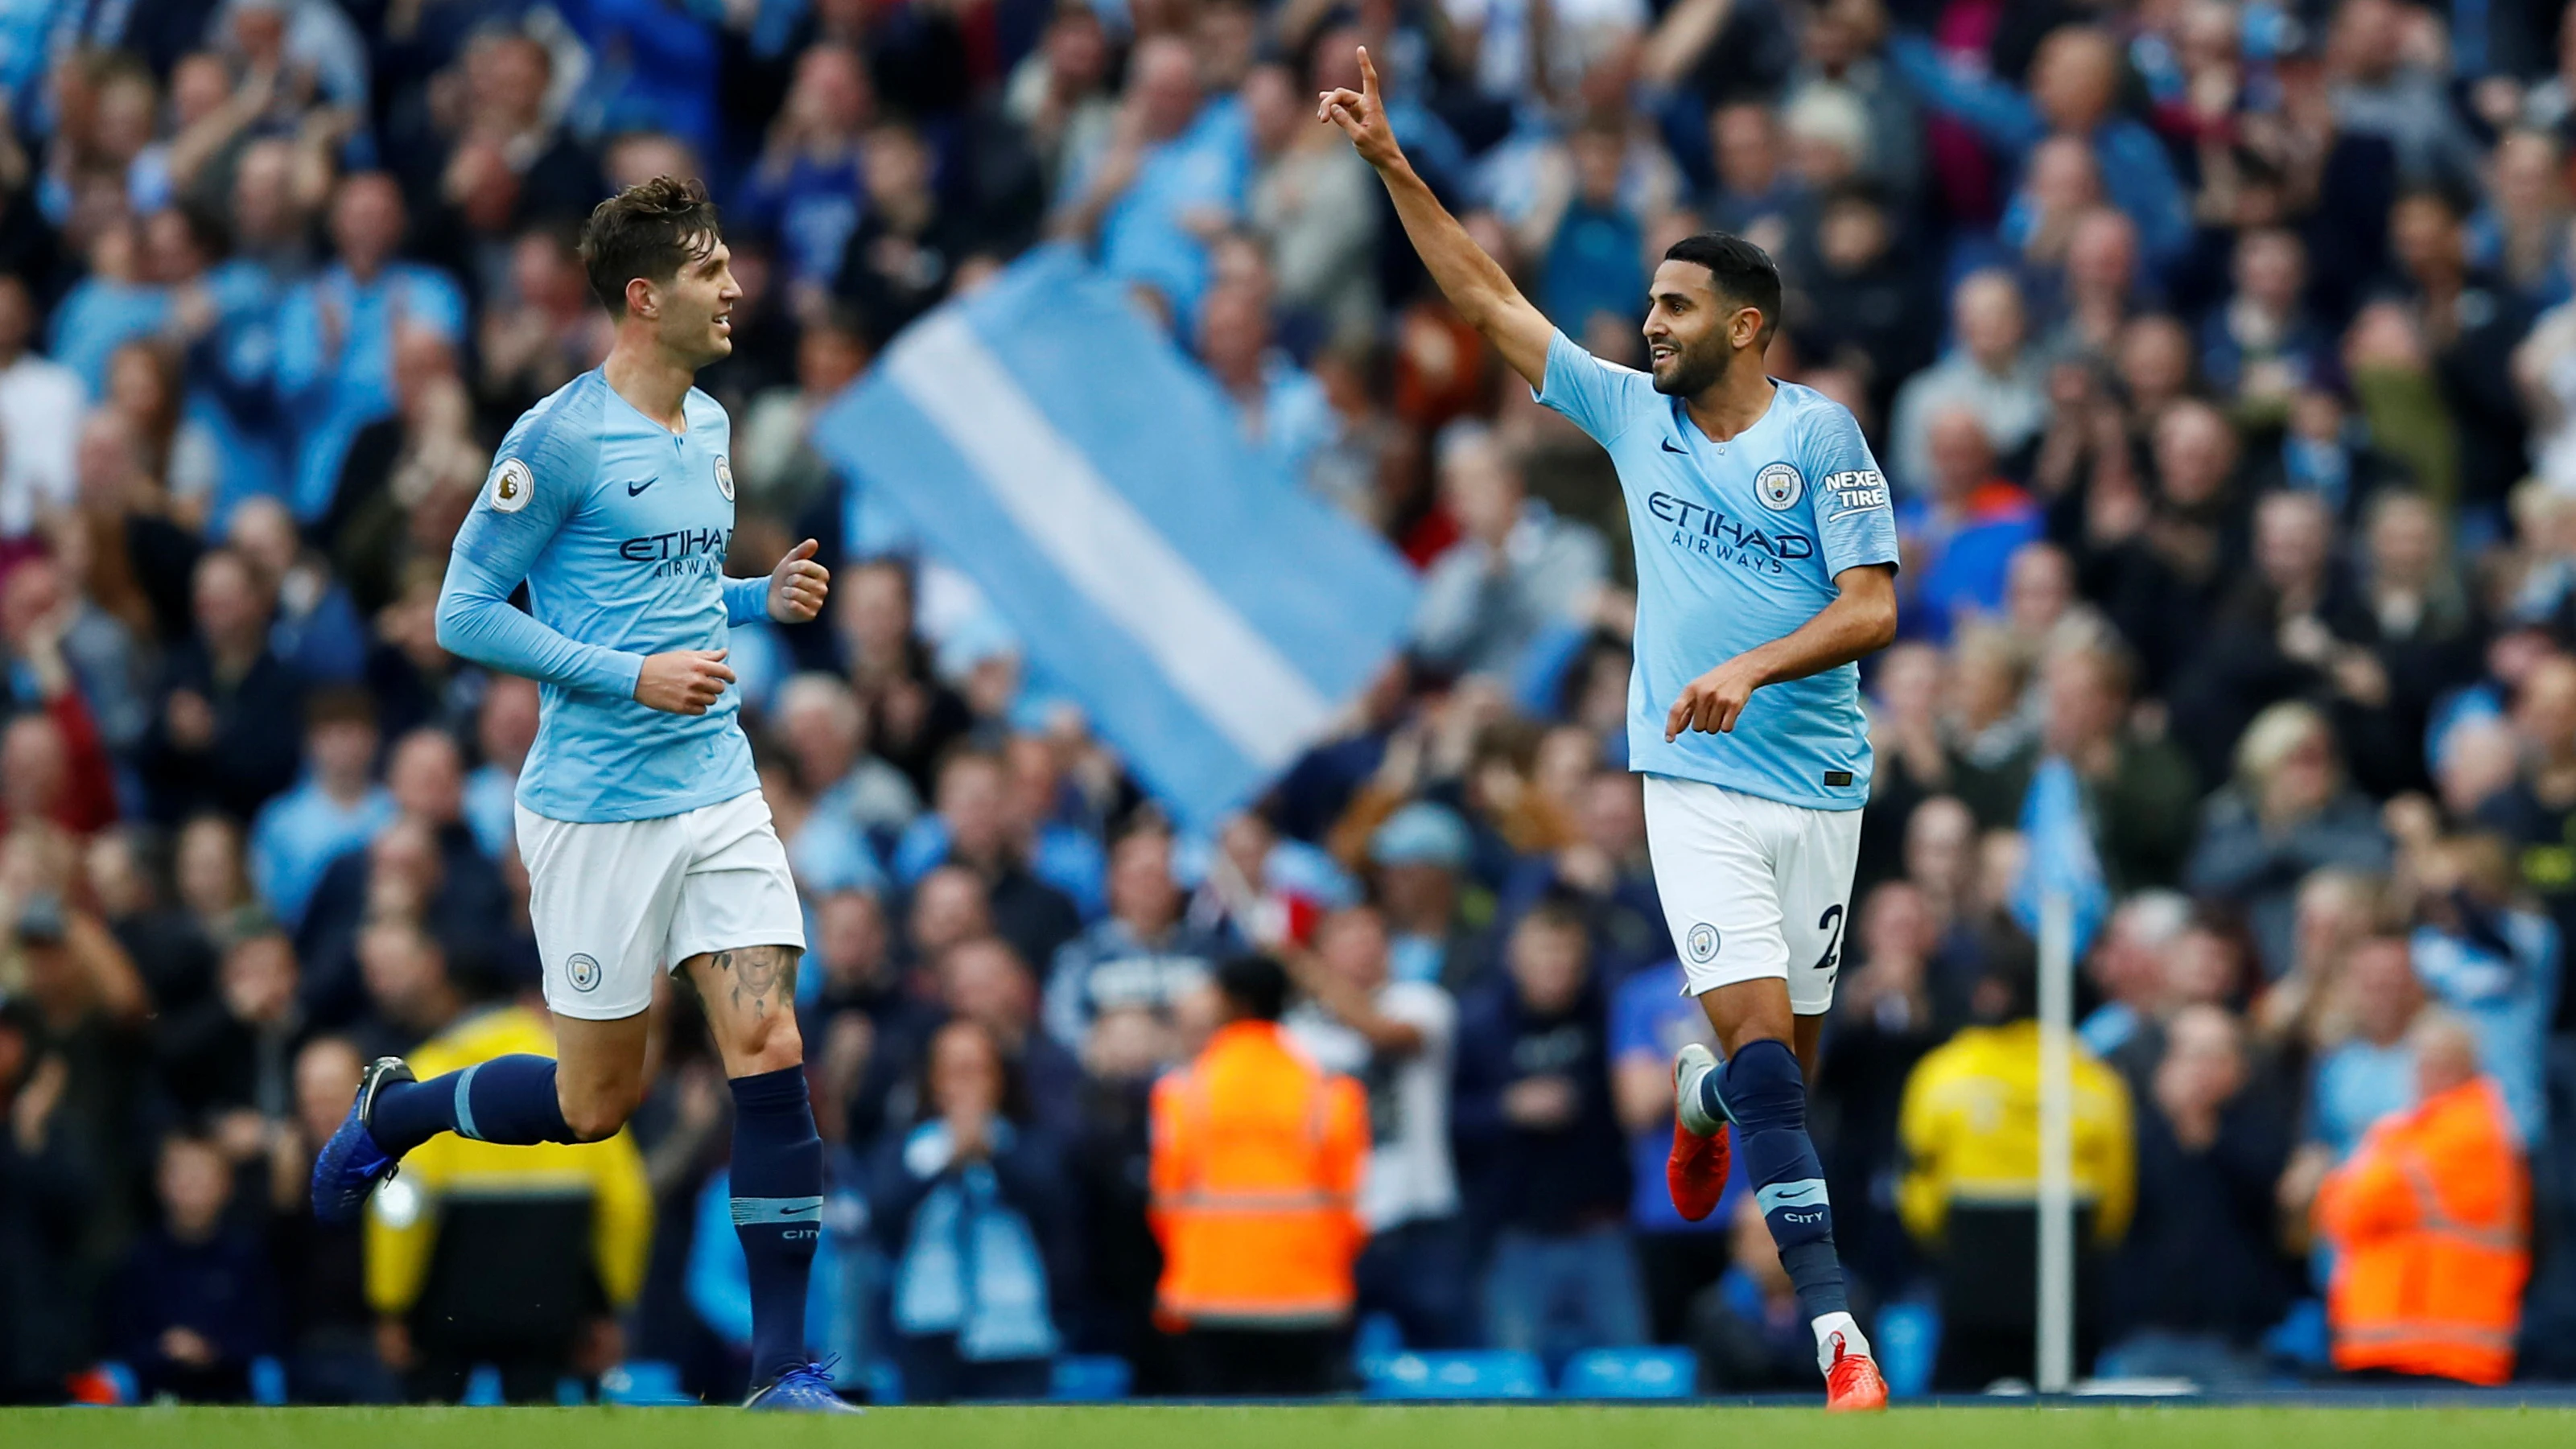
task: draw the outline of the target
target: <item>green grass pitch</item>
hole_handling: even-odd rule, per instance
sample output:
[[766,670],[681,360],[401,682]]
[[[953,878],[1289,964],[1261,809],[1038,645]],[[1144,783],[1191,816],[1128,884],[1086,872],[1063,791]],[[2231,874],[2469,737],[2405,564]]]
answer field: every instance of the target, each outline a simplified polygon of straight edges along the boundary
[[1805,1449],[1892,1445],[1910,1449],[2121,1449],[2149,1445],[2217,1449],[2557,1449],[2576,1442],[2576,1410],[2501,1408],[2386,1409],[2082,1406],[1919,1408],[1865,1418],[1827,1417],[1817,1410],[1726,1407],[1398,1407],[1329,1405],[1312,1407],[1124,1407],[896,1408],[838,1420],[758,1417],[706,1410],[544,1409],[254,1409],[0,1410],[0,1445],[29,1449],[122,1449],[122,1445],[228,1449],[765,1449],[769,1446],[899,1445],[938,1449],[1554,1449],[1721,1449],[1731,1443],[1794,1443]]

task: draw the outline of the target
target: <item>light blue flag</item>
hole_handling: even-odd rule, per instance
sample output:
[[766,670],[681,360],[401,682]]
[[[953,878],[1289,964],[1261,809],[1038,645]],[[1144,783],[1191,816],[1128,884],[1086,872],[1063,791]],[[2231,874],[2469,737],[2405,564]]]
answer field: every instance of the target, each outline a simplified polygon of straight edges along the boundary
[[1404,637],[1416,591],[1411,572],[1383,541],[1302,488],[1246,440],[1231,400],[1107,281],[1064,247],[1035,251],[983,290],[935,310],[899,337],[867,375],[816,420],[815,446],[849,480],[890,504],[941,559],[970,575],[1025,644],[1033,670],[1061,682],[1147,787],[1187,826],[1207,830],[1252,798],[1320,737]]
[[2023,801],[2020,828],[2026,843],[2026,859],[2013,891],[2012,912],[2021,925],[2035,937],[2039,928],[2041,899],[2050,891],[2064,891],[2072,902],[2072,951],[2080,961],[2109,912],[2111,900],[2084,808],[2081,782],[2065,758],[2052,755],[2042,760],[2034,772]]

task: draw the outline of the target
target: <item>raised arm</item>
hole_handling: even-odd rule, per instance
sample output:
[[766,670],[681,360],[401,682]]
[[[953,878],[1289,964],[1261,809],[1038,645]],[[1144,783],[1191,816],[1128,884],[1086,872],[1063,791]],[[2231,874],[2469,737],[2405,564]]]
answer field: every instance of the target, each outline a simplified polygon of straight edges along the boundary
[[1364,89],[1357,94],[1343,87],[1319,96],[1318,117],[1339,126],[1385,184],[1407,235],[1437,285],[1465,319],[1492,342],[1511,367],[1534,387],[1543,386],[1552,325],[1520,292],[1503,268],[1480,248],[1409,165],[1387,121],[1372,60],[1364,46],[1358,51]]

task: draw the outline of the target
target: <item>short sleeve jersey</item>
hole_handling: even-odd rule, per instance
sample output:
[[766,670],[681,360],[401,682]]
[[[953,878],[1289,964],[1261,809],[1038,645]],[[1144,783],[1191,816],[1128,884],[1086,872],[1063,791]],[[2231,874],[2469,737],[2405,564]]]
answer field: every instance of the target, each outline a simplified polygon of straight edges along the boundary
[[646,417],[592,370],[543,400],[514,424],[454,545],[450,578],[504,599],[524,579],[532,617],[580,646],[582,683],[544,685],[538,735],[518,777],[518,802],[547,819],[592,822],[660,818],[738,797],[758,788],[748,743],[739,725],[740,692],[731,685],[704,715],[686,716],[649,709],[632,698],[639,657],[672,650],[726,648],[729,628],[724,567],[734,523],[729,419],[722,405],[694,388],[686,396],[679,433]]
[[1860,809],[1868,799],[1873,765],[1854,663],[1756,691],[1731,734],[1686,732],[1667,744],[1664,719],[1685,684],[1732,657],[1793,632],[1837,597],[1836,575],[1855,566],[1896,563],[1899,546],[1886,482],[1850,411],[1809,388],[1780,382],[1771,406],[1752,426],[1723,444],[1711,440],[1689,418],[1679,399],[1655,392],[1650,375],[1597,359],[1559,332],[1551,342],[1539,401],[1571,419],[1610,452],[1624,492],[1636,554],[1638,607],[1628,713],[1630,768],[1816,809]]

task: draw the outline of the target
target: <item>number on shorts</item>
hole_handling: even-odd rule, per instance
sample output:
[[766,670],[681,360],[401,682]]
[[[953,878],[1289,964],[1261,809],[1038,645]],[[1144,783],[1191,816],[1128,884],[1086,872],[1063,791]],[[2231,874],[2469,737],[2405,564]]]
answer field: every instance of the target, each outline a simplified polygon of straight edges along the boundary
[[1817,971],[1829,973],[1838,969],[1839,944],[1846,908],[1841,904],[1834,904],[1819,917],[1818,928],[1830,931],[1828,946],[1816,966]]

